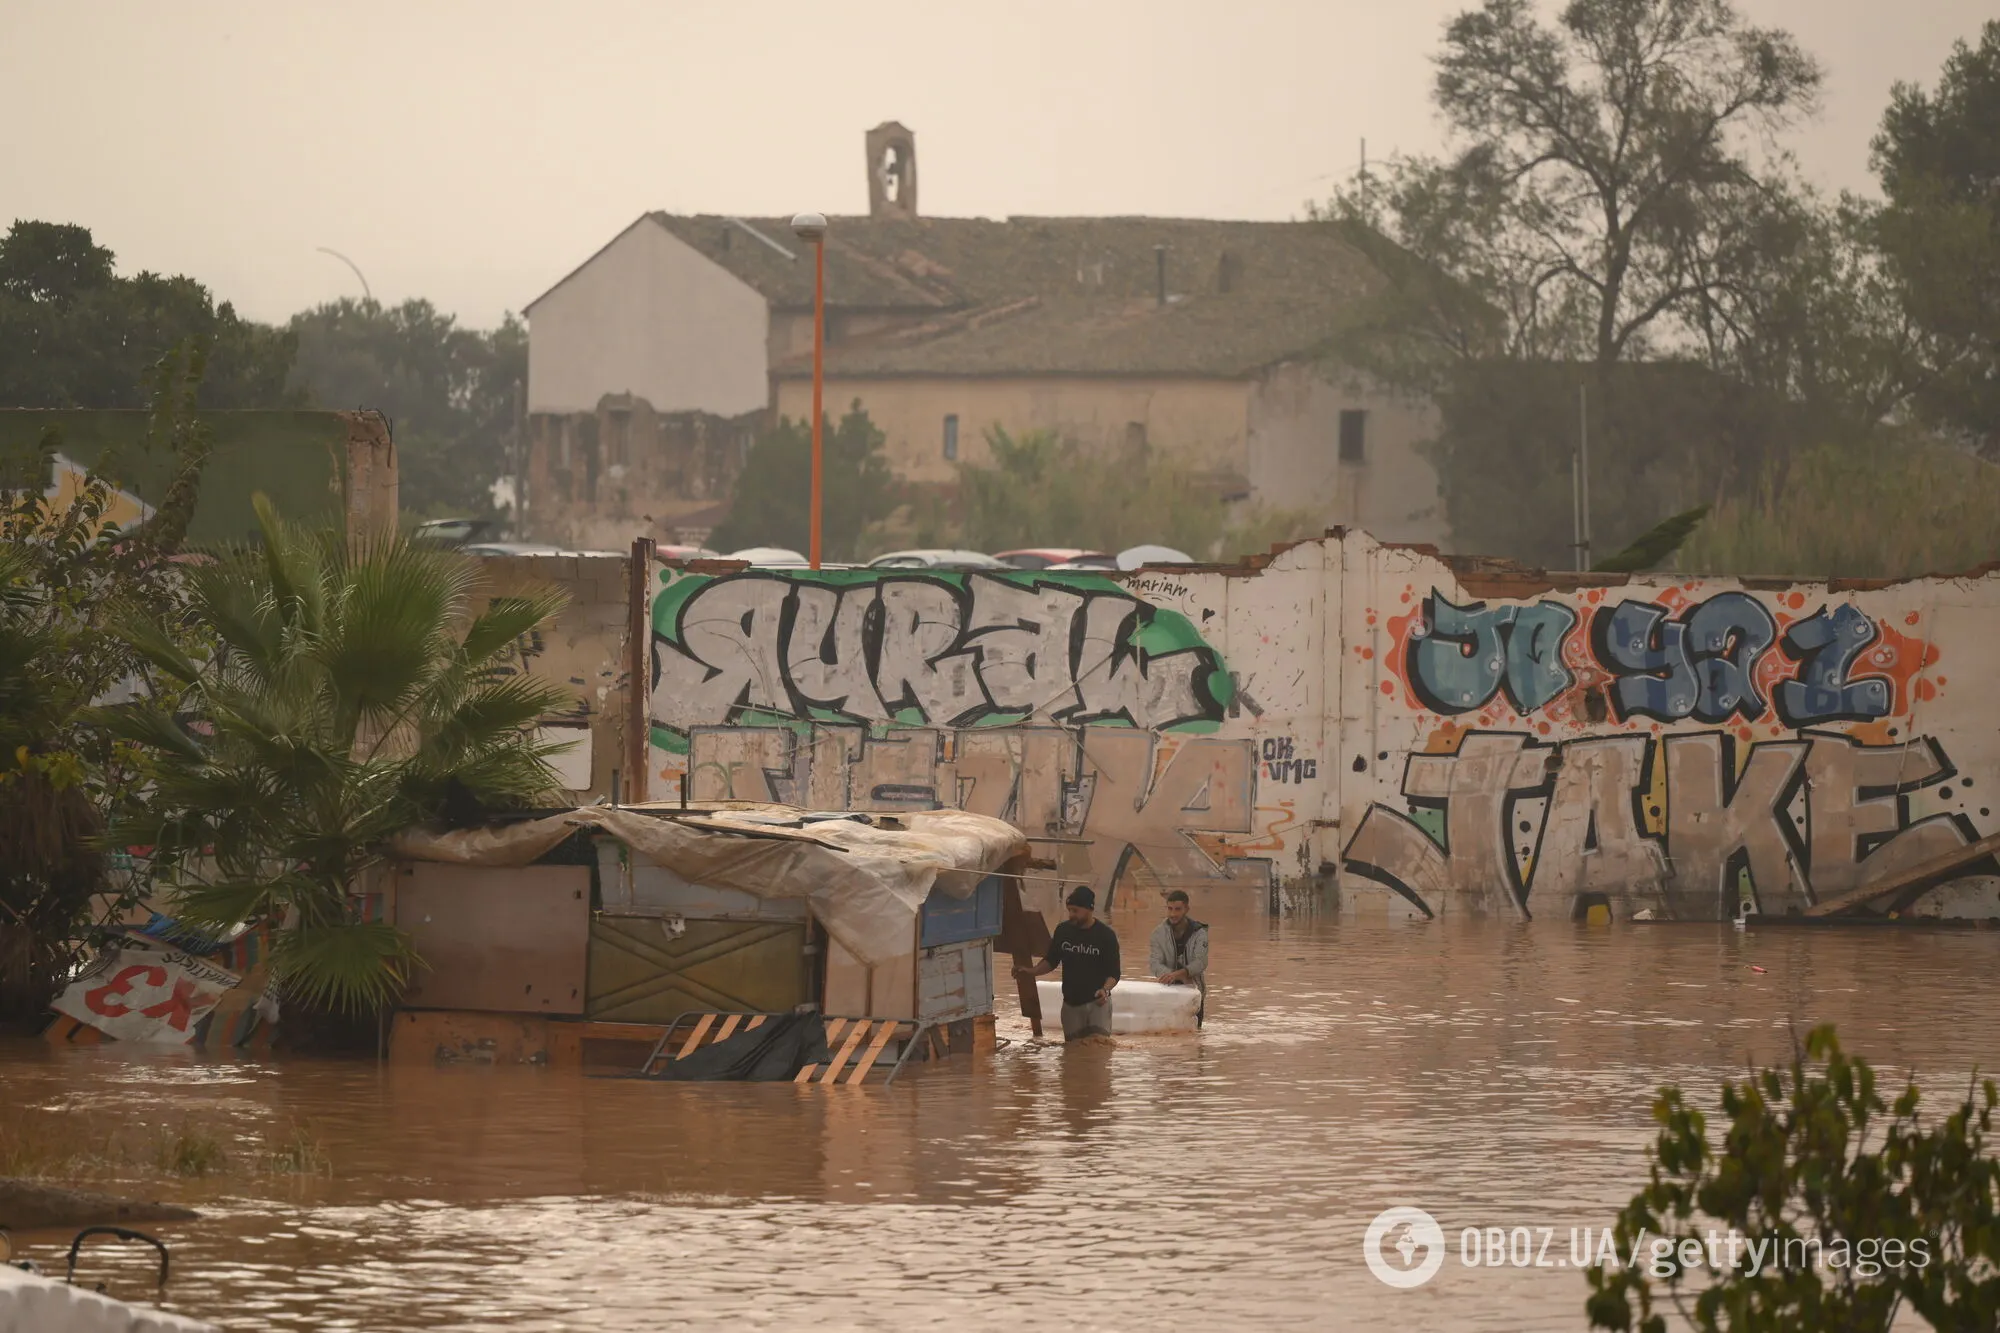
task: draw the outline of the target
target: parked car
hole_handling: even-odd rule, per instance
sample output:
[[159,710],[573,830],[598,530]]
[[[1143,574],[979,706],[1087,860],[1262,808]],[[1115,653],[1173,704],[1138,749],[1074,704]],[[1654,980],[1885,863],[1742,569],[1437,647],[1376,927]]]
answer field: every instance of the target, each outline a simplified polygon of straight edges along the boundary
[[776,568],[808,568],[810,563],[807,556],[786,548],[766,547],[753,547],[732,551],[722,558],[735,561],[742,561],[757,567]]
[[867,563],[866,569],[966,569],[1006,570],[1013,567],[994,557],[975,551],[943,549],[919,549],[887,553]]
[[411,541],[416,544],[429,546],[460,547],[479,541],[491,533],[495,525],[489,520],[466,518],[447,518],[427,521],[419,524],[411,534]]
[[477,556],[558,556],[575,553],[554,545],[534,543],[504,542],[478,542],[462,545],[456,548],[461,554]]
[[1120,551],[1116,558],[1116,568],[1129,571],[1150,564],[1197,564],[1195,558],[1177,549],[1159,545],[1143,544]]
[[995,553],[995,558],[1016,569],[1038,570],[1057,565],[1072,569],[1085,568],[1116,569],[1116,557],[1107,553],[1074,548],[1025,548],[1016,550]]

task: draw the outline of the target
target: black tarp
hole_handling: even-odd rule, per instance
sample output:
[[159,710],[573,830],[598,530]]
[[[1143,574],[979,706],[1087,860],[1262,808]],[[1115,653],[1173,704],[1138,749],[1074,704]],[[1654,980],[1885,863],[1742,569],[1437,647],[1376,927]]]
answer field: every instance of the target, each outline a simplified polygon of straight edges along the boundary
[[791,1081],[805,1065],[827,1062],[831,1055],[825,1039],[825,1017],[817,1012],[797,1012],[772,1018],[752,1030],[738,1032],[727,1039],[700,1047],[686,1056],[665,1061],[650,1074],[633,1076],[678,1081]]

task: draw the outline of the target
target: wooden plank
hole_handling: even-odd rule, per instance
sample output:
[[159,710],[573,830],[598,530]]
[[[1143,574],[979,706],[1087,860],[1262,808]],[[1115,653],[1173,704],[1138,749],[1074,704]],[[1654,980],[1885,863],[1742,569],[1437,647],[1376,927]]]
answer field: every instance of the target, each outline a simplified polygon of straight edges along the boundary
[[732,1034],[742,1020],[742,1015],[732,1014],[725,1019],[713,1040],[714,1043],[719,1043],[727,1040]]
[[1802,914],[1808,917],[1828,916],[1920,884],[1929,879],[1946,876],[1951,872],[2000,851],[2000,834],[1993,834],[1965,846],[1932,858],[1897,874],[1888,875],[1878,880],[1811,906]]
[[868,1046],[863,1057],[849,1074],[847,1084],[851,1087],[862,1084],[871,1067],[876,1063],[887,1043],[901,1025],[893,1021],[884,1021],[880,1025],[875,1036]]
[[814,1064],[802,1067],[799,1073],[795,1076],[794,1083],[810,1083],[819,1070],[821,1066]]
[[[843,1068],[870,1030],[871,1020],[856,1021],[844,1043],[829,1065],[821,1081],[825,1083],[836,1083]],[[893,1029],[894,1020],[879,1020]]]
[[716,1021],[716,1014],[703,1014],[678,1053],[679,1058],[684,1058],[700,1045],[703,1038]]
[[839,1040],[841,1034],[849,1020],[842,1018],[837,1018],[829,1021],[826,1032],[826,1041],[830,1047]]
[[758,1014],[752,1016],[744,1029],[746,1032],[755,1029],[764,1023],[766,1015]]

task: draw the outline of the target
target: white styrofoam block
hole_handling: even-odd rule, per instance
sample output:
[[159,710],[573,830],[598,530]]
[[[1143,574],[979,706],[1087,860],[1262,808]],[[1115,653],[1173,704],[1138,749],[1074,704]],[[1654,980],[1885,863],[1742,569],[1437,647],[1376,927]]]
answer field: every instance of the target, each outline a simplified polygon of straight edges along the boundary
[[[1196,1030],[1202,995],[1195,986],[1164,985],[1157,982],[1123,979],[1112,993],[1113,1035],[1191,1031]],[[1060,1030],[1061,989],[1059,980],[1041,978],[1037,983],[1046,1030],[1052,1033]]]
[[8,1264],[0,1264],[0,1333],[217,1333],[216,1326],[146,1307],[130,1305],[80,1287],[25,1272]]

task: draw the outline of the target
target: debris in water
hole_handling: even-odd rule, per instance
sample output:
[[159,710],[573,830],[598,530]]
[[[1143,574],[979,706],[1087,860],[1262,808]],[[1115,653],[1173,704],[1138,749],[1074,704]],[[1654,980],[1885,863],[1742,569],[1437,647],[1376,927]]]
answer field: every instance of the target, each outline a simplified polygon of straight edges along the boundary
[[1761,966],[1754,965],[1750,965],[1750,970],[1756,973],[1762,974],[1767,972],[1767,969]]

